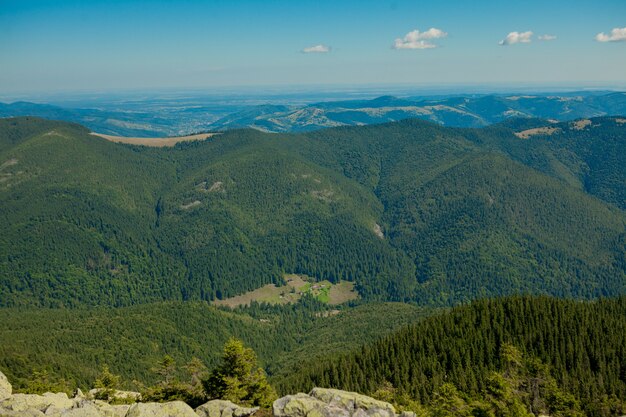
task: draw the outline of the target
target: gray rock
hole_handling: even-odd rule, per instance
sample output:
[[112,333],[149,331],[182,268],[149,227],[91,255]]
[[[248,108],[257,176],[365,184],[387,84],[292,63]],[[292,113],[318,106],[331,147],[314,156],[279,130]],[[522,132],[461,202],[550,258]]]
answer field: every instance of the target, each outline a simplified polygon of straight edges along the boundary
[[92,402],[86,401],[82,401],[73,408],[67,409],[59,409],[54,406],[49,406],[44,415],[51,417],[104,417],[104,415]]
[[[318,388],[314,388],[309,395],[321,401],[334,406],[348,410],[352,415],[358,408],[366,411],[375,410],[382,416],[395,417],[396,413],[394,407],[389,403],[372,398],[359,393],[343,391],[335,389]],[[372,415],[372,413],[367,413],[367,415]]]
[[196,414],[201,417],[247,417],[252,415],[259,410],[259,407],[248,408],[239,406],[229,401],[221,400],[212,400],[194,409]]
[[95,405],[105,417],[125,417],[127,412],[131,406],[127,404],[121,405],[112,405],[104,401],[99,400],[95,400],[90,403]]
[[5,399],[11,396],[12,394],[12,387],[6,376],[0,371],[0,401]]
[[[131,391],[113,390],[111,394],[109,399],[125,400],[140,401],[141,399],[141,395],[139,392]],[[93,388],[88,393],[88,398],[92,399],[97,397],[97,394],[104,390],[103,388]]]
[[[309,395],[305,394],[288,395],[275,401],[273,405],[274,417],[397,417],[394,408],[391,404],[361,394],[333,389],[314,388]],[[415,413],[402,413],[400,417],[415,417]]]
[[197,415],[191,407],[182,401],[173,401],[175,402],[161,403],[137,403],[132,405],[128,410],[125,417],[197,417]]
[[43,417],[45,416],[41,411],[37,410],[29,410],[17,411],[11,410],[1,407],[0,408],[0,417]]
[[61,393],[45,393],[44,395],[24,394],[15,394],[8,398],[0,402],[0,407],[3,407],[9,410],[17,411],[38,410],[44,413],[51,405],[58,409],[69,409],[74,405],[74,401],[68,398],[67,394]]
[[294,395],[289,395],[276,400],[273,404],[273,417],[350,417],[350,414],[347,410],[335,407],[328,407],[330,405],[306,394],[300,393]]

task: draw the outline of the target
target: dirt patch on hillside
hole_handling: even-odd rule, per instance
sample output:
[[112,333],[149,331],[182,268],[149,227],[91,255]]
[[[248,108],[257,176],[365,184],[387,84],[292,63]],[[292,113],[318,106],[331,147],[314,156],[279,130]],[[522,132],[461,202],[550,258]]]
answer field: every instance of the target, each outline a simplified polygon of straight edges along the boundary
[[193,135],[164,138],[149,138],[127,137],[109,135],[92,132],[89,134],[103,138],[112,142],[134,145],[138,145],[154,147],[171,147],[180,142],[205,140],[219,133],[206,133]]
[[190,203],[181,205],[180,208],[184,210],[188,210],[198,206],[201,205],[201,201],[197,200],[194,201]]
[[561,128],[547,127],[541,127],[537,128],[529,129],[519,132],[516,132],[515,135],[519,138],[523,139],[527,139],[533,136],[540,135],[551,135],[561,131]]
[[572,123],[573,128],[576,130],[582,130],[584,129],[592,124],[591,120],[585,119],[581,120],[579,120]]
[[13,158],[6,161],[0,165],[0,170],[2,170],[10,166],[16,165],[18,162],[18,160],[14,158]]
[[373,227],[373,231],[376,235],[378,237],[381,239],[384,239],[384,234],[380,225],[376,223],[375,223]]

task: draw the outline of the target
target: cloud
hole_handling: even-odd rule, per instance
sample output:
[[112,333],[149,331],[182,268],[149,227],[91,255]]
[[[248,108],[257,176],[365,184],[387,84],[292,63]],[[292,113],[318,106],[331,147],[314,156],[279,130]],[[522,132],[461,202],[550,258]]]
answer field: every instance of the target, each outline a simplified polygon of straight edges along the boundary
[[423,33],[416,29],[408,33],[402,39],[397,37],[392,47],[395,49],[430,49],[435,48],[438,46],[430,41],[447,37],[447,33],[437,28],[431,28]]
[[557,38],[557,36],[553,35],[546,34],[538,36],[538,39],[542,41],[549,41],[556,40]]
[[533,33],[532,31],[528,31],[524,32],[511,32],[506,36],[507,37],[498,43],[503,46],[515,44],[520,43],[530,43]]
[[599,33],[595,36],[595,40],[599,42],[611,42],[626,41],[626,27],[622,28],[613,28],[608,36],[605,32]]
[[304,48],[302,51],[304,53],[326,53],[330,52],[331,48],[330,47],[325,45],[319,44],[320,45],[316,45]]

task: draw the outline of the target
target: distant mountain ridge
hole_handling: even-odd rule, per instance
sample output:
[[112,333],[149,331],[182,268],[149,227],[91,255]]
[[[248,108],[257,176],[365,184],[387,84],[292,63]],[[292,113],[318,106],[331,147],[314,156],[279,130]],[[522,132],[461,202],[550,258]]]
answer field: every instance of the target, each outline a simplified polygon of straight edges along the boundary
[[71,108],[24,102],[6,104],[0,103],[0,117],[33,116],[80,123],[98,133],[125,136],[152,137],[176,136],[203,131],[222,131],[230,129],[248,127],[267,132],[302,132],[331,127],[377,124],[412,118],[427,120],[447,127],[483,127],[512,118],[537,118],[564,121],[593,117],[626,115],[626,92],[581,92],[575,93],[524,95],[479,95],[444,97],[414,97],[402,98],[391,96],[383,96],[369,100],[355,100],[329,101],[303,105],[277,104],[266,104],[254,106],[236,106],[218,111],[214,108],[206,108],[194,106],[182,107],[174,112],[170,109],[148,108],[138,112],[136,106],[131,110],[125,110],[123,104],[114,110]]
[[626,93],[611,93],[603,95],[574,95],[570,96],[548,95],[511,95],[507,96],[493,95],[473,97],[457,97],[433,99],[406,99],[389,96],[383,96],[370,100],[362,100],[327,102],[289,108],[268,113],[266,105],[226,116],[210,125],[213,130],[222,130],[231,128],[250,127],[269,132],[292,132],[307,131],[330,127],[375,124],[401,120],[409,118],[417,118],[434,122],[448,127],[482,127],[501,122],[510,118],[538,118],[565,121],[583,118],[626,114]]

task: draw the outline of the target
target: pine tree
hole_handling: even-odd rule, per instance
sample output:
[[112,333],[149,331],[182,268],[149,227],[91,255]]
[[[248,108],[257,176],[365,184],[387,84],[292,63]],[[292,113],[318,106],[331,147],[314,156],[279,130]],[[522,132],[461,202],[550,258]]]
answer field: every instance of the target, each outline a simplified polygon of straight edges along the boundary
[[231,401],[235,403],[254,406],[269,407],[277,396],[274,390],[267,381],[264,370],[258,366],[255,352],[250,348],[245,347],[241,341],[236,339],[231,339],[225,345],[221,365],[212,371],[210,375],[203,383],[207,396],[212,399],[222,399]]

